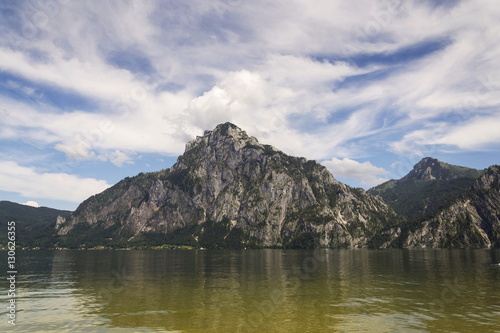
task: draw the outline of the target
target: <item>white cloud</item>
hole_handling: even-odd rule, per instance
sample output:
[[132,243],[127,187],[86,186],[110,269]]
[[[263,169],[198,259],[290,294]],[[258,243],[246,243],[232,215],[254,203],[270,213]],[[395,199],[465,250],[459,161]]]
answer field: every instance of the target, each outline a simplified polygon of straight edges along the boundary
[[38,208],[41,206],[35,201],[28,201],[26,202],[21,204],[24,205],[32,207]]
[[6,98],[0,99],[5,107],[4,116],[0,125],[0,138],[14,140],[22,140],[40,144],[51,145],[57,150],[63,152],[71,159],[90,159],[111,160],[106,157],[116,151],[145,152],[151,152],[169,154],[178,154],[184,148],[185,140],[174,135],[178,127],[176,120],[191,97],[185,94],[178,94],[164,93],[158,96],[149,98],[120,114],[95,113],[79,111],[65,112],[53,107],[47,107],[41,110],[14,100]]
[[10,72],[36,82],[50,85],[54,85],[60,88],[81,94],[88,97],[112,100],[119,100],[124,93],[131,92],[144,85],[136,81],[130,73],[122,69],[117,69],[98,61],[90,63],[81,61],[74,58],[67,60],[63,58],[54,58],[49,62],[35,62],[23,53],[7,49],[0,48],[0,57],[2,61],[0,64],[0,69]]
[[128,155],[123,152],[119,151],[115,151],[110,154],[109,155],[109,161],[116,166],[120,167],[121,166],[124,164],[129,164],[133,163]]
[[34,198],[53,199],[77,203],[81,202],[90,196],[101,192],[111,186],[106,181],[89,178],[83,178],[65,173],[44,173],[32,168],[22,166],[14,162],[8,161],[0,161],[0,183],[3,191],[15,192],[25,197]]
[[393,169],[402,164],[402,162],[400,161],[396,161],[390,164],[390,168]]
[[[270,143],[287,152],[311,158],[326,158],[332,150],[341,151],[339,145],[351,139],[362,137],[371,133],[376,112],[366,109],[357,111],[344,121],[331,124],[326,119],[339,109],[358,105],[376,97],[369,94],[365,97],[347,99],[331,90],[332,85],[351,75],[363,74],[372,69],[362,70],[342,62],[334,63],[314,61],[306,57],[272,55],[255,71],[244,70],[230,73],[218,84],[201,96],[191,101],[182,119],[187,123],[185,131],[193,136],[206,129],[211,129],[220,122],[231,121],[243,128],[264,142]],[[301,127],[315,122],[316,131],[311,133]],[[295,118],[298,124],[293,124],[289,118]]]
[[498,148],[500,141],[500,115],[490,116],[477,117],[464,124],[462,124],[451,129],[436,141],[437,143],[446,145],[455,146],[464,150],[488,150],[492,148]]
[[390,147],[392,151],[398,154],[409,154],[407,153],[422,155],[421,151],[425,150],[434,149],[428,146],[433,147],[437,144],[439,139],[443,134],[446,129],[447,125],[446,123],[440,123],[436,124],[430,124],[420,129],[411,131],[410,133],[404,135],[402,139],[398,141],[390,143]]
[[332,173],[336,177],[356,179],[364,185],[372,187],[389,180],[378,176],[389,173],[384,169],[373,165],[368,161],[363,163],[347,158],[340,159],[334,158],[330,160],[322,161],[321,164],[325,165]]
[[213,128],[218,124],[227,121],[232,121],[253,132],[264,134],[281,129],[285,129],[285,114],[279,101],[290,93],[287,89],[274,86],[257,73],[248,71],[231,72],[221,83],[199,97],[191,101],[185,111],[185,115],[191,125],[200,130]]
[[[310,1],[298,0],[287,2],[239,2],[234,7],[222,2],[194,1],[179,7],[164,2],[110,1],[100,3],[66,2],[30,39],[22,36],[23,31],[12,28],[6,32],[20,35],[25,43],[15,48],[7,39],[0,41],[0,69],[25,78],[29,83],[14,82],[13,88],[29,96],[29,101],[1,96],[0,138],[35,143],[61,151],[70,158],[106,161],[119,166],[133,161],[134,156],[148,152],[175,155],[181,153],[186,141],[221,122],[232,121],[252,135],[289,153],[319,159],[370,155],[374,145],[385,145],[402,155],[426,145],[460,149],[489,149],[499,140],[494,128],[498,121],[493,115],[500,104],[500,65],[500,47],[498,43],[500,10],[495,1],[463,1],[454,6],[440,7],[429,2],[364,0],[353,2],[321,0],[312,5]],[[88,110],[62,108],[48,100],[37,101],[45,86],[64,94],[73,93],[95,105]],[[431,41],[444,45],[437,51],[408,62],[397,63],[399,50]],[[136,70],[116,61],[119,57],[143,60],[144,65]],[[463,118],[451,122],[448,117],[453,110]],[[369,61],[374,54],[386,61]],[[356,66],[357,60],[366,58],[368,63]],[[22,5],[21,11],[29,11],[32,5]],[[30,15],[19,15],[29,21]],[[393,54],[396,64],[389,61]]]
[[426,126],[420,129],[414,130],[407,134],[400,140],[391,143],[390,146],[393,151],[399,154],[412,154],[429,156],[439,150],[444,151],[490,151],[497,148],[500,141],[500,115],[486,115],[479,115],[467,120],[463,120],[453,126],[446,122],[442,122],[430,123]]

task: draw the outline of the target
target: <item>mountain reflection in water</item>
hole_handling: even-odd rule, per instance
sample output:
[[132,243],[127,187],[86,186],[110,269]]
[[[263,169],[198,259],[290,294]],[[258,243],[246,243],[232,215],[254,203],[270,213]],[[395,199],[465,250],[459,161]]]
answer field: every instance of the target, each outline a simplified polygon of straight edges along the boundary
[[[217,250],[207,251],[185,250],[142,251],[22,251],[18,253],[17,332],[275,332],[360,332],[412,331],[416,332],[493,331],[500,326],[500,294],[498,287],[500,280],[500,250],[270,250]],[[9,329],[5,315],[7,311],[2,306],[0,330]],[[4,293],[1,297],[4,304],[8,302]]]

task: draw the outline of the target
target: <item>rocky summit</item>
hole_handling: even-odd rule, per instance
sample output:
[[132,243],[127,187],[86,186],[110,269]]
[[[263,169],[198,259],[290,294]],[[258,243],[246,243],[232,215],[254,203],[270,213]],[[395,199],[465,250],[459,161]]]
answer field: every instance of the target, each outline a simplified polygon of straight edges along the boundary
[[430,157],[426,157],[419,161],[408,174],[398,180],[390,180],[367,191],[374,195],[380,195],[385,202],[398,213],[402,215],[410,221],[424,218],[435,213],[447,205],[449,201],[467,191],[473,184],[475,180],[483,174],[486,170],[478,170],[449,164]]
[[432,248],[445,247],[482,248],[500,247],[500,166],[491,166],[477,179],[469,190],[465,191],[457,198],[452,201],[432,217],[420,223],[413,223],[407,236],[403,235],[405,239],[403,247],[428,247]]
[[171,168],[157,172],[140,174],[134,177],[126,178],[107,190],[84,201],[71,216],[59,219],[56,226],[60,247],[87,246],[121,246],[173,244],[212,248],[270,247],[302,248],[325,247],[337,248],[389,247],[400,235],[402,219],[379,197],[366,193],[363,189],[352,188],[336,180],[326,168],[314,161],[288,155],[269,145],[261,144],[257,139],[231,123],[224,123],[187,143],[185,151]]
[[416,180],[432,181],[433,180],[444,180],[449,181],[462,178],[472,178],[474,179],[480,176],[484,171],[445,163],[434,158],[426,157],[419,161],[407,175],[401,179],[401,181]]

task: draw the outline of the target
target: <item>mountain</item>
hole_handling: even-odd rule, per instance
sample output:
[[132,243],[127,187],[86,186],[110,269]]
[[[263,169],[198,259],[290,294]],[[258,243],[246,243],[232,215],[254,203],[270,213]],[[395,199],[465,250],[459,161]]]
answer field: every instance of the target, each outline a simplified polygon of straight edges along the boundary
[[[48,248],[52,247],[55,241],[55,231],[56,221],[59,216],[66,217],[70,215],[71,211],[60,210],[44,207],[37,208],[7,201],[0,201],[0,224],[5,227],[9,221],[16,221],[16,244],[22,247],[33,247]],[[7,245],[7,227],[0,228],[0,245]]]
[[408,230],[404,230],[400,237],[405,239],[402,245],[406,247],[458,247],[477,248],[500,247],[500,166],[492,166],[475,181],[470,189],[464,192],[433,217],[420,223],[413,223]]
[[58,246],[71,247],[104,245],[109,247],[172,244],[213,248],[269,247],[308,248],[319,246],[337,248],[386,247],[398,237],[403,219],[384,203],[381,198],[368,194],[364,190],[350,187],[336,180],[324,166],[304,158],[290,156],[269,145],[264,145],[233,124],[225,123],[187,143],[185,151],[170,169],[126,178],[103,192],[84,201],[71,216],[57,222]]
[[403,181],[414,180],[412,181],[422,180],[426,181],[439,180],[445,180],[449,181],[464,178],[475,179],[481,175],[484,171],[445,163],[430,157],[426,157],[417,163],[414,167],[402,180]]
[[404,216],[409,220],[421,219],[429,216],[446,206],[449,201],[458,196],[473,185],[474,181],[484,173],[484,170],[479,170],[448,164],[433,158],[427,157],[420,160],[407,175],[398,180],[390,180],[367,191],[371,194],[381,196],[388,205],[392,207],[395,211]]

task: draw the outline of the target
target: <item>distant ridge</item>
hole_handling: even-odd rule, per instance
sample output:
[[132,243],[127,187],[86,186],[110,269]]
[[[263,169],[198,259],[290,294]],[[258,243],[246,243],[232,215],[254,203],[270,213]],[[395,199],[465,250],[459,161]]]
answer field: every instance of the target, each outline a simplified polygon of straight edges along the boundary
[[422,218],[437,211],[438,209],[442,208],[451,200],[459,195],[464,191],[471,187],[475,180],[483,174],[486,170],[479,170],[448,164],[431,157],[427,157],[419,161],[408,174],[398,180],[390,180],[367,191],[374,195],[378,195],[397,212],[403,215],[410,220]]
[[462,178],[476,179],[484,173],[484,170],[479,170],[445,163],[434,158],[427,157],[419,161],[407,175],[401,179],[401,181],[416,180],[432,181],[433,180],[448,180],[446,181]]
[[[58,216],[66,217],[70,215],[71,211],[53,209],[46,207],[33,207],[8,201],[0,201],[0,224],[4,226],[11,221],[16,221],[16,245],[23,247],[29,247],[52,248],[56,240],[55,227]],[[7,238],[6,236],[7,228],[0,228],[0,244],[7,245]]]
[[432,158],[424,158],[405,176],[399,180],[391,180],[368,191],[373,194],[380,195],[392,207],[407,218],[407,222],[403,224],[399,238],[396,242],[398,246],[410,248],[485,248],[500,247],[500,166],[492,166],[485,170],[477,170],[448,164]]
[[408,247],[425,247],[429,248],[448,247],[475,248],[483,248],[500,247],[500,166],[496,165],[490,167],[474,182],[472,186],[456,198],[451,200],[446,206],[438,211],[432,216],[421,222],[415,221],[408,224],[401,236],[404,241],[401,246]]

